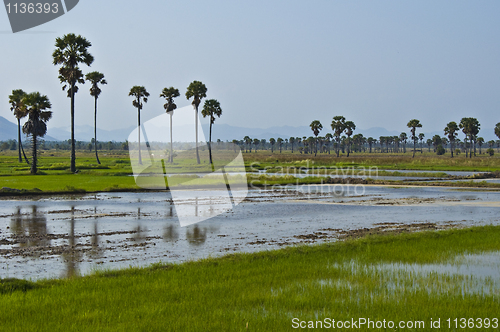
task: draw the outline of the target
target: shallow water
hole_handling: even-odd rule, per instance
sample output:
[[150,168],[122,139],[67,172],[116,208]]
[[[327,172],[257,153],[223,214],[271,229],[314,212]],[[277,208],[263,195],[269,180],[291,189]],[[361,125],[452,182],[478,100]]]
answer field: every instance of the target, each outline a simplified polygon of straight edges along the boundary
[[89,273],[94,270],[148,265],[157,262],[179,262],[233,252],[251,252],[278,248],[284,245],[334,241],[346,231],[383,226],[389,230],[396,227],[426,223],[435,228],[445,228],[453,224],[467,225],[498,224],[500,220],[500,192],[481,190],[466,191],[449,188],[418,187],[414,188],[400,187],[328,185],[290,186],[251,189],[246,200],[232,210],[195,225],[181,228],[176,214],[184,208],[204,213],[217,211],[217,192],[212,192],[212,200],[196,198],[207,191],[185,191],[185,204],[173,205],[171,198],[167,192],[129,193],[111,193],[50,197],[41,197],[34,200],[0,199],[0,278],[11,277],[30,279],[55,278]]

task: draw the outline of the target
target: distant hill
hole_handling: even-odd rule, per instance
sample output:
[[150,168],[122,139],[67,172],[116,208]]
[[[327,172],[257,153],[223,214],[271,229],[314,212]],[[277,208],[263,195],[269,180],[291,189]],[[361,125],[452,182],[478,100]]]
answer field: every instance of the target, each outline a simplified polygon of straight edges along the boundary
[[[11,122],[5,118],[0,116],[0,141],[5,141],[11,139],[17,140],[18,131],[16,123]],[[58,140],[53,137],[46,135],[46,136],[42,138],[47,141],[54,141]],[[21,139],[23,142],[27,140],[27,138],[23,133]]]

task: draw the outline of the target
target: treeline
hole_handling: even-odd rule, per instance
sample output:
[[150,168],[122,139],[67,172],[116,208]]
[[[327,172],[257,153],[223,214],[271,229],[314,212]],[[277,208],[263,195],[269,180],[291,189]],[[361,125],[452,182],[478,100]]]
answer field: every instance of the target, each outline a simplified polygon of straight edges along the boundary
[[[468,158],[477,153],[482,154],[483,148],[487,148],[486,152],[490,155],[494,155],[494,147],[500,150],[500,140],[495,140],[486,141],[478,135],[480,131],[480,124],[476,118],[464,117],[459,123],[449,122],[443,130],[444,136],[436,135],[425,140],[425,133],[417,133],[417,128],[422,128],[420,121],[416,119],[409,120],[407,126],[410,130],[409,136],[405,131],[396,136],[365,137],[362,133],[354,134],[356,127],[353,121],[348,121],[342,116],[335,116],[332,121],[331,126],[333,133],[327,133],[323,136],[318,136],[324,127],[319,120],[312,121],[310,127],[314,136],[264,139],[246,136],[241,140],[233,140],[233,144],[238,144],[246,153],[261,150],[279,151],[280,154],[285,150],[289,150],[293,153],[318,155],[318,153],[329,154],[333,151],[338,156],[345,153],[349,156],[351,152],[406,153],[408,146],[412,151],[414,156],[416,152],[422,153],[426,149],[440,155],[450,152],[452,158],[454,154],[465,153]],[[496,123],[494,130],[495,135],[500,138],[500,123]],[[460,130],[464,134],[463,141],[458,137]]]

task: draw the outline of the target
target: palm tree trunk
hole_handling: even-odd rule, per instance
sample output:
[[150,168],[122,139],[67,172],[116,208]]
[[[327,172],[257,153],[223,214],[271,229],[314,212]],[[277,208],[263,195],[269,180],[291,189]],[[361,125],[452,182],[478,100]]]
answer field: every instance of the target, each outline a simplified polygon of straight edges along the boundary
[[99,160],[97,149],[97,129],[96,125],[97,109],[97,96],[95,96],[95,108],[94,125],[94,139],[95,151],[96,159],[98,164],[101,164]]
[[196,139],[195,143],[197,162],[197,164],[200,164],[200,160],[198,148],[198,105],[196,105],[195,108],[195,139]]
[[37,139],[35,134],[33,134],[32,137],[32,159],[31,170],[31,174],[36,174],[37,172]]
[[[140,122],[140,107],[138,107],[138,145],[139,153],[138,158],[139,156],[138,162],[141,166],[142,164],[141,152],[140,139],[140,129],[141,131]],[[139,97],[138,99],[138,105],[139,103]]]
[[209,150],[209,161],[212,166],[212,171],[215,171],[212,159],[211,145],[212,145],[211,137],[212,131],[212,121],[213,117],[212,116],[210,121],[209,138],[209,145],[208,143]]
[[172,125],[173,117],[173,111],[171,111],[170,114],[170,159],[170,163],[173,163],[173,135],[172,131],[173,127]]
[[73,173],[77,172],[76,171],[76,162],[75,147],[74,126],[74,103],[75,93],[74,88],[75,90],[75,85],[76,84],[72,83],[71,88],[71,153],[70,160],[71,158],[70,165],[70,171]]
[[20,120],[18,117],[17,121],[18,119],[18,162],[20,163],[22,162],[21,149],[21,133]]

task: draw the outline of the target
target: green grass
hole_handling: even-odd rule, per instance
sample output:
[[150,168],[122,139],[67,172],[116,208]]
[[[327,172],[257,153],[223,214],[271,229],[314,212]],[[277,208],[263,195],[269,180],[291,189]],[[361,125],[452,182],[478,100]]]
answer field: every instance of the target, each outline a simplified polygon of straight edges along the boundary
[[[101,165],[97,165],[94,154],[81,151],[77,153],[77,168],[80,172],[76,175],[69,173],[69,151],[40,151],[39,166],[39,176],[30,176],[28,164],[18,162],[15,150],[0,153],[0,187],[7,187],[23,191],[17,194],[39,193],[64,192],[133,191],[141,189],[134,182],[128,151],[101,151],[100,155]],[[246,169],[250,173],[261,170],[277,171],[288,175],[284,177],[248,177],[248,183],[257,186],[267,186],[291,184],[319,184],[325,179],[317,176],[299,180],[292,176],[297,172],[307,172],[309,168],[315,167],[314,172],[331,172],[341,168],[348,169],[349,173],[374,172],[376,168],[387,169],[495,171],[500,169],[500,158],[481,156],[467,159],[463,156],[452,158],[425,153],[413,159],[410,154],[383,154],[355,153],[350,158],[343,157],[337,158],[332,154],[320,154],[316,157],[285,151],[281,154],[268,151],[258,151],[258,153],[244,153]],[[176,158],[174,164],[157,163],[146,171],[155,174],[164,171],[179,174],[188,173],[211,172],[211,167],[207,164],[195,165],[194,152],[183,153],[183,158]],[[219,183],[213,179],[192,180],[188,174],[180,177],[170,179],[170,186],[213,186]],[[377,175],[439,177],[446,177],[444,173],[400,173],[380,170]],[[215,167],[224,166],[234,155],[233,151],[218,151],[220,159]],[[476,187],[499,187],[493,184],[481,183],[468,183],[463,186]],[[374,184],[387,184],[383,181],[373,181]],[[146,182],[158,180],[142,178]],[[161,183],[158,189],[165,188]],[[10,192],[2,192],[3,196]],[[206,150],[200,152],[206,155]],[[192,183],[185,185],[188,180]]]
[[331,318],[344,320],[362,317],[378,320],[418,320],[429,322],[431,318],[498,317],[500,306],[498,291],[493,295],[471,294],[462,295],[462,286],[474,283],[473,279],[456,276],[441,276],[436,273],[413,275],[403,272],[377,269],[378,264],[391,263],[442,263],[464,253],[477,253],[500,250],[500,226],[487,226],[459,230],[378,236],[312,246],[300,246],[251,254],[234,254],[220,258],[200,260],[177,265],[161,265],[100,273],[90,276],[66,280],[30,282],[11,280],[1,282],[0,301],[0,329],[7,331],[90,331],[102,330],[121,331],[244,331],[248,330],[259,331],[290,331],[293,316],[305,320]]

